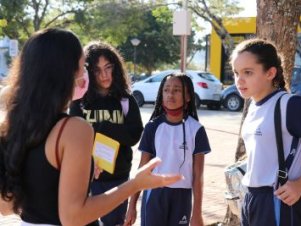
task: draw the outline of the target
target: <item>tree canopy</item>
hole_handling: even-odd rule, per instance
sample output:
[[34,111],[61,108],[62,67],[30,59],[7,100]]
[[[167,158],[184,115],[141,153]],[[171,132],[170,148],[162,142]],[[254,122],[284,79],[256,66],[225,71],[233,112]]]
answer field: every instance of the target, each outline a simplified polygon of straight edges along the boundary
[[[141,42],[137,49],[137,62],[140,68],[144,68],[149,73],[153,70],[165,65],[175,66],[179,63],[180,53],[180,48],[179,37],[172,35],[172,19],[174,10],[182,7],[180,3],[170,3],[166,0],[153,2],[140,1],[136,0],[126,1],[92,0],[62,0],[58,1],[52,0],[0,0],[0,17],[1,23],[8,22],[0,30],[0,35],[5,35],[12,39],[18,39],[21,47],[24,41],[34,32],[43,28],[52,27],[58,27],[70,29],[76,33],[84,44],[92,40],[103,40],[117,47],[122,53],[127,61],[132,61],[134,48],[129,41],[134,37],[140,38]],[[195,31],[199,31],[203,28],[196,18],[200,17],[210,22],[218,30],[221,37],[228,33],[224,30],[220,29],[217,25],[223,15],[230,15],[236,13],[238,9],[235,5],[237,0],[210,0],[204,1],[190,0],[188,2],[195,15],[193,23],[194,30],[188,41],[188,56],[191,56],[202,47],[199,40],[194,40]]]

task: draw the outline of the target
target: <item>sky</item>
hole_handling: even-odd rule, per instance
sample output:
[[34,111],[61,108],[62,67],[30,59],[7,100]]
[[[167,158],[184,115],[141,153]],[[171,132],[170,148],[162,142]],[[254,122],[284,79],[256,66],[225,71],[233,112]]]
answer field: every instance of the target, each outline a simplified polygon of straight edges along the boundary
[[256,16],[256,0],[239,0],[240,4],[240,6],[244,8],[244,9],[240,14],[239,16],[243,17]]

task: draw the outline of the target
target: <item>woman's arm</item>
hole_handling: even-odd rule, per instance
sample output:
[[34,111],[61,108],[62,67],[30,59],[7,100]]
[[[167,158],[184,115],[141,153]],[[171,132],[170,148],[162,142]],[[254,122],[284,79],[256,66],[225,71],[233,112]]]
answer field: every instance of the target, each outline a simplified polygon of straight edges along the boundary
[[61,143],[60,147],[62,155],[61,162],[61,169],[59,187],[59,214],[61,222],[65,226],[69,226],[84,225],[106,214],[116,207],[130,196],[136,193],[140,190],[148,188],[152,188],[173,183],[180,179],[179,175],[174,176],[152,175],[151,171],[158,163],[158,161],[153,161],[141,168],[135,177],[127,182],[103,194],[91,197],[87,197],[87,192],[88,188],[91,163],[91,154],[92,150],[94,133],[92,127],[83,120],[76,118],[71,118],[67,123],[61,138]]
[[193,189],[192,187],[193,193],[193,198],[194,196],[193,203],[192,213],[191,222],[190,226],[203,226],[204,224],[202,216],[202,207],[203,187],[203,182],[204,162],[204,154],[200,153],[193,155]]

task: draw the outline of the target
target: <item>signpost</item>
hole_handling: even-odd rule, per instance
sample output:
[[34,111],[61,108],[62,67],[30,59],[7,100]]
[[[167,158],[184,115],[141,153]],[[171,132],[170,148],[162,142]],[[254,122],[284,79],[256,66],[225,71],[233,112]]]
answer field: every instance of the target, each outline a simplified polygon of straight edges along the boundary
[[191,33],[191,15],[189,11],[188,13],[187,6],[187,0],[183,0],[183,7],[184,8],[179,11],[174,12],[173,17],[173,35],[180,36],[181,40],[181,62],[180,66],[181,72],[185,73],[186,69],[187,48],[187,36],[192,34]]

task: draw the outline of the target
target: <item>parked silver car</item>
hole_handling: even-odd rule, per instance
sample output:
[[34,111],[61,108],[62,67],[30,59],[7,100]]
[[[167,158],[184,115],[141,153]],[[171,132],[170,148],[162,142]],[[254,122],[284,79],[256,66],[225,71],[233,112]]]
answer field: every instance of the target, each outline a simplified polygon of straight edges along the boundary
[[[220,99],[221,101],[222,84],[213,74],[206,72],[187,70],[186,73],[192,80],[194,86],[195,94],[196,105],[198,108],[201,104],[203,105],[207,105],[208,109],[219,109],[221,104]],[[141,81],[135,82],[132,86],[132,91],[135,98],[139,106],[141,106],[145,103],[153,103],[155,102],[160,84],[164,77],[178,71],[176,70],[167,70],[158,73],[145,79]]]

